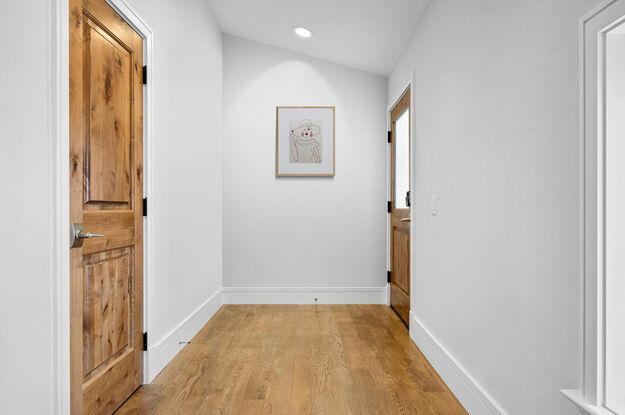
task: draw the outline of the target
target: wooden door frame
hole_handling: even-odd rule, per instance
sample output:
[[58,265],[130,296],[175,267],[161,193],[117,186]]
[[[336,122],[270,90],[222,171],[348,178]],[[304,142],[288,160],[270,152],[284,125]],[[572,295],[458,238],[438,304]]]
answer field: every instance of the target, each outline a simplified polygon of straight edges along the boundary
[[[50,70],[48,98],[51,110],[48,115],[51,136],[49,150],[51,166],[50,173],[51,222],[53,226],[50,253],[53,265],[51,272],[51,284],[53,295],[53,376],[51,381],[54,386],[52,407],[55,414],[70,415],[71,402],[70,397],[70,262],[69,257],[70,247],[69,228],[70,224],[69,115],[69,0],[52,0],[49,5],[50,29],[51,35],[47,60]],[[154,66],[153,61],[153,31],[125,0],[105,0],[143,39],[143,63],[150,69],[143,95],[143,125],[144,181],[143,196],[147,197],[153,194],[153,158],[152,123]],[[149,277],[152,266],[151,243],[154,206],[150,204],[150,216],[144,217],[143,326],[146,331],[149,327],[148,315],[149,297]],[[149,379],[148,352],[143,352],[144,368],[143,383]]]
[[[387,131],[391,131],[391,112],[394,107],[408,90],[410,90],[410,158],[410,184],[409,188],[411,196],[411,206],[410,211],[411,223],[414,224],[414,206],[415,194],[414,190],[415,176],[414,160],[415,138],[415,127],[414,106],[415,98],[414,89],[415,73],[414,69],[400,86],[387,105]],[[414,260],[414,242],[413,244],[415,226],[410,226],[410,297],[412,302],[415,283]],[[392,176],[392,158],[393,156],[390,143],[387,144],[387,166],[386,171],[387,201],[392,200],[390,180]],[[391,215],[387,213],[386,252],[386,262],[387,270],[391,270],[391,243],[390,239]],[[387,282],[387,305],[390,306],[390,283]],[[410,319],[412,319],[412,311],[410,311]]]

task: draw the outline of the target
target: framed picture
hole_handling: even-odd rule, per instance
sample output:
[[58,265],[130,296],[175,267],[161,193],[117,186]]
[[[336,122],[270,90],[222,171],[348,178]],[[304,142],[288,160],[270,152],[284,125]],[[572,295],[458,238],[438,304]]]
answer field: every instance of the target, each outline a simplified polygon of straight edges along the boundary
[[335,159],[334,155],[335,145],[335,107],[331,106],[322,107],[318,106],[303,106],[299,107],[276,107],[276,176],[335,176]]

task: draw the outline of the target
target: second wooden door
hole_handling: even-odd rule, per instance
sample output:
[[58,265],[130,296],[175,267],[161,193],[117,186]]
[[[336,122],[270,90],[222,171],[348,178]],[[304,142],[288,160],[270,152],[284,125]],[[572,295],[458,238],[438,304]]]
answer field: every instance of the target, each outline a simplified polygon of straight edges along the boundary
[[410,152],[410,90],[407,90],[391,111],[391,187],[390,216],[390,256],[391,260],[390,281],[390,304],[405,324],[409,325],[410,299],[410,174],[411,169]]

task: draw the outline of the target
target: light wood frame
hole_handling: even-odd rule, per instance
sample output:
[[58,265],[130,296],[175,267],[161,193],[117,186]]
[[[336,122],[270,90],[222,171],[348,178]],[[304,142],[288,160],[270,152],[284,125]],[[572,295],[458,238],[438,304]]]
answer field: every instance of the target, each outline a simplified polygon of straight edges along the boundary
[[[276,177],[335,177],[336,152],[335,150],[336,144],[336,138],[335,134],[336,126],[336,115],[335,106],[276,106],[276,140],[275,163],[275,171]],[[333,156],[332,165],[332,173],[326,174],[279,174],[279,113],[280,109],[332,109],[332,152]]]

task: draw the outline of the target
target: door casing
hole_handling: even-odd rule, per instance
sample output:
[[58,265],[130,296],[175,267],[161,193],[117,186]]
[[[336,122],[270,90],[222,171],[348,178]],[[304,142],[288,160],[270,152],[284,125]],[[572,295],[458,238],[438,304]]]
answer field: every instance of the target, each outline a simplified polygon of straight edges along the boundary
[[570,400],[590,413],[605,413],[605,350],[606,334],[604,329],[605,321],[605,249],[604,245],[605,231],[605,190],[604,139],[606,119],[604,115],[606,55],[604,50],[606,33],[625,21],[625,0],[602,0],[579,19],[579,145],[580,151],[579,168],[580,172],[579,181],[580,206],[579,213],[579,260],[579,360],[578,389],[563,389],[562,393]]
[[[70,214],[69,203],[70,199],[69,140],[69,0],[51,0],[49,4],[50,28],[50,52],[48,58],[50,70],[50,89],[48,98],[51,110],[48,116],[51,134],[49,151],[51,166],[51,214],[50,220],[53,225],[51,241],[51,256],[54,266],[51,273],[51,282],[54,299],[53,320],[54,365],[52,382],[55,386],[52,405],[56,414],[69,415],[71,406],[70,395],[70,263],[69,259],[70,247]],[[149,72],[143,94],[144,188],[144,197],[152,196],[153,182],[152,110],[154,68],[153,61],[153,31],[137,13],[123,0],[105,0],[143,39],[143,60]],[[149,308],[150,272],[152,268],[151,242],[152,234],[152,218],[156,209],[151,202],[150,207],[150,215],[144,218],[143,324],[144,330],[149,330],[148,312]],[[148,353],[144,352],[144,384],[150,377]]]

